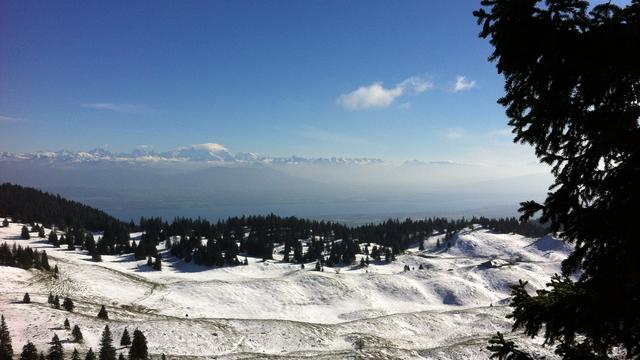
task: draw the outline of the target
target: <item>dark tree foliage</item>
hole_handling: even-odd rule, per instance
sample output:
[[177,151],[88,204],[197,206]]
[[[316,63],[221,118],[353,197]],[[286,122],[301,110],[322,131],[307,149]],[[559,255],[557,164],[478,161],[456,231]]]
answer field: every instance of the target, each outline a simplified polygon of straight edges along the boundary
[[24,297],[23,298],[23,303],[30,303],[31,301],[30,297],[28,293],[25,293]]
[[73,311],[75,306],[74,305],[73,301],[68,297],[65,297],[64,301],[63,302],[63,306],[67,311],[71,312]]
[[37,349],[34,344],[29,341],[23,347],[22,352],[20,356],[20,360],[38,360],[38,353]]
[[120,353],[118,357],[118,360],[126,360],[126,359],[123,353]]
[[9,225],[9,223],[8,219],[5,218],[2,223],[2,227],[8,227]]
[[492,352],[490,359],[507,360],[534,360],[534,358],[528,354],[518,349],[517,345],[513,341],[505,340],[502,333],[499,332],[489,340],[489,346],[486,348]]
[[99,360],[116,360],[116,350],[113,345],[113,341],[111,333],[107,324],[103,331],[100,342],[99,356]]
[[13,350],[12,346],[10,333],[5,321],[4,315],[0,315],[0,359],[11,359],[13,355]]
[[100,311],[99,309],[99,314],[98,312],[97,317],[104,320],[108,320],[108,313],[104,305],[102,305]]
[[73,329],[72,330],[72,335],[75,342],[79,343],[83,342],[83,336],[81,331],[78,325],[74,325]]
[[25,226],[23,226],[21,230],[21,238],[26,240],[30,239],[30,234],[28,228]]
[[75,347],[74,350],[73,349],[71,360],[80,360],[80,355],[77,349]]
[[92,349],[93,348],[89,348],[88,352],[86,353],[85,360],[96,360],[96,358],[95,354]]
[[47,360],[63,360],[64,358],[64,353],[62,344],[57,335],[55,333],[51,341],[51,345],[47,356]]
[[[127,253],[131,252],[129,241],[130,226],[101,211],[80,203],[62,198],[60,195],[54,195],[31,188],[6,183],[0,185],[0,196],[3,200],[0,204],[0,214],[10,214],[14,218],[26,223],[40,222],[45,227],[50,228],[54,226],[65,229],[69,237],[65,241],[81,245],[87,231],[103,231],[99,246],[85,247],[93,256],[94,248],[102,255],[110,254]],[[49,241],[56,247],[60,247],[60,242],[53,230],[49,236]]]
[[127,346],[131,345],[131,339],[128,331],[127,328],[125,328],[121,337],[120,344],[122,346]]
[[55,230],[52,230],[49,235],[48,238],[48,242],[49,242],[55,247],[59,247],[59,242],[56,231],[55,233]]
[[[435,218],[420,220],[406,219],[402,221],[394,219],[379,223],[350,227],[340,223],[302,219],[295,217],[280,217],[272,214],[265,216],[232,217],[214,224],[202,219],[176,218],[170,225],[159,218],[140,218],[140,227],[145,233],[137,245],[135,251],[137,260],[157,256],[156,245],[163,241],[170,246],[170,254],[206,266],[240,265],[237,255],[253,256],[265,259],[272,259],[274,246],[283,245],[283,261],[296,263],[328,260],[325,265],[351,264],[355,259],[355,255],[360,252],[360,245],[375,242],[391,249],[393,257],[406,249],[418,240],[447,230],[452,233],[472,224],[480,224],[483,228],[499,232],[516,232],[526,236],[541,236],[548,233],[547,227],[535,221],[522,222],[514,218],[497,219],[477,218],[452,220],[441,218]],[[307,246],[307,252],[303,254],[303,241]]]
[[[523,329],[528,336],[536,336],[543,330],[546,344],[557,344],[555,352],[567,359],[606,359],[614,347],[619,347],[630,358],[640,357],[640,264],[637,260],[640,248],[633,222],[640,197],[640,44],[640,0],[633,0],[624,9],[610,3],[590,7],[586,1],[570,0],[483,0],[483,8],[474,13],[482,27],[481,37],[488,38],[495,50],[489,59],[496,62],[498,72],[504,75],[506,95],[497,101],[505,107],[517,142],[532,144],[540,160],[551,165],[555,180],[543,205],[532,201],[522,203],[523,220],[541,210],[543,219],[566,241],[575,244],[575,251],[563,263],[561,276],[555,276],[545,289],[532,296],[527,293],[523,282],[514,288],[513,311],[514,329]],[[577,281],[570,280],[568,276],[576,272],[581,275]]]
[[64,325],[63,323],[65,329],[68,330],[70,329],[70,324],[68,318],[65,318],[64,323]]
[[[51,271],[51,268],[48,261],[48,257],[46,251],[43,250],[40,257],[40,264],[42,269],[47,271]],[[37,251],[34,251],[34,253],[37,253]]]
[[129,360],[147,360],[149,359],[147,343],[146,337],[144,335],[139,329],[135,329],[133,335],[133,340],[130,349],[129,356]]
[[54,298],[52,305],[55,309],[60,309],[60,302],[59,297],[57,294]]
[[44,227],[50,228],[54,225],[63,228],[82,228],[93,231],[101,231],[112,227],[116,224],[128,229],[128,225],[101,211],[71,200],[64,199],[59,195],[54,195],[34,189],[8,183],[0,184],[0,196],[3,200],[0,204],[0,213],[4,216],[10,216],[15,220],[17,219],[24,223],[42,223]]
[[156,254],[155,259],[153,263],[153,269],[157,271],[160,271],[161,269],[161,256],[160,254]]

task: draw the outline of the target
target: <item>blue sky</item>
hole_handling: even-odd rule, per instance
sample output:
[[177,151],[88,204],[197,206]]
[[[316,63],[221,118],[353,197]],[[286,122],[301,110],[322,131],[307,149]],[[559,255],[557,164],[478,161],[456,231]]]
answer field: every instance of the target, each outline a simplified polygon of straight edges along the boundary
[[416,159],[485,162],[499,155],[504,162],[534,161],[529,148],[511,143],[503,110],[495,103],[503,88],[502,79],[487,60],[491,47],[477,36],[479,29],[471,13],[480,1],[159,1],[146,2],[114,1],[105,2],[3,1],[0,5],[0,151],[85,150],[100,147],[123,152],[144,144],[160,151],[190,144],[213,142],[222,144],[234,151],[247,151],[270,155],[373,157],[394,160]]

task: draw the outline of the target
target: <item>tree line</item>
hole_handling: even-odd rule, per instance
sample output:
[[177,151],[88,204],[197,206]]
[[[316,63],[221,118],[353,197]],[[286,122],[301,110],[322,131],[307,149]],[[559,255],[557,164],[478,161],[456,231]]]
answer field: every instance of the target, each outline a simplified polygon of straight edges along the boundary
[[[264,215],[232,217],[214,222],[200,218],[195,219],[179,217],[170,222],[158,217],[140,218],[138,225],[132,221],[128,224],[119,221],[103,212],[69,200],[33,189],[4,183],[0,188],[0,196],[9,199],[0,206],[0,214],[30,222],[31,229],[24,226],[22,230],[22,238],[30,238],[30,233],[37,232],[39,237],[44,237],[44,227],[58,226],[61,231],[60,237],[55,229],[49,232],[47,239],[55,248],[65,244],[70,251],[78,247],[91,255],[94,261],[101,261],[101,255],[133,254],[136,260],[147,259],[147,263],[157,270],[161,269],[161,256],[157,249],[162,242],[172,256],[201,265],[216,267],[246,264],[246,256],[272,260],[276,246],[282,246],[283,261],[300,264],[317,261],[322,267],[354,263],[357,254],[366,254],[372,250],[374,261],[384,257],[386,261],[390,261],[413,244],[418,243],[422,251],[424,241],[433,234],[446,234],[447,239],[461,229],[479,223],[483,228],[502,233],[511,232],[533,237],[542,236],[548,232],[548,227],[536,221],[521,222],[514,217],[497,219],[482,217],[451,219],[437,217],[422,219],[390,219],[383,222],[354,226],[348,226],[338,222],[278,216],[274,214]],[[130,239],[130,231],[142,231],[140,239],[136,241]],[[102,231],[97,241],[89,230]]]
[[23,247],[15,243],[11,247],[5,242],[0,245],[0,266],[18,267],[26,270],[29,269],[34,268],[46,271],[52,271],[57,272],[57,265],[52,269],[49,263],[46,251],[39,251],[36,249],[32,249],[29,247]]

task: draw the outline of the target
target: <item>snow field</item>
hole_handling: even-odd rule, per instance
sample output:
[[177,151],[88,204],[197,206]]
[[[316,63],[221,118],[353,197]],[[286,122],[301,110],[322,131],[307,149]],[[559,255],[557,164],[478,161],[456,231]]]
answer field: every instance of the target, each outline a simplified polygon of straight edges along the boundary
[[[515,235],[496,234],[483,230],[465,231],[450,241],[450,247],[435,248],[436,236],[427,240],[424,252],[413,247],[391,264],[372,264],[367,268],[349,266],[341,268],[340,273],[326,267],[324,272],[313,271],[313,264],[307,264],[304,271],[297,265],[249,258],[249,265],[211,269],[178,261],[164,254],[162,271],[149,271],[145,261],[135,261],[129,256],[103,256],[103,262],[95,263],[84,253],[53,248],[43,239],[20,240],[20,224],[12,224],[7,228],[0,228],[0,242],[15,243],[46,250],[52,266],[57,263],[62,273],[56,278],[44,275],[39,271],[0,267],[0,310],[6,317],[13,339],[14,349],[19,349],[30,339],[41,350],[46,350],[54,331],[62,339],[65,349],[70,352],[75,346],[82,352],[92,346],[95,351],[103,326],[109,324],[117,344],[124,327],[141,329],[147,337],[151,353],[190,358],[263,358],[268,357],[367,358],[465,359],[486,358],[486,340],[497,331],[509,332],[511,324],[504,316],[510,311],[504,304],[510,295],[510,286],[520,279],[528,281],[532,289],[543,287],[553,273],[559,272],[560,262],[571,251],[565,244],[550,236],[537,240]],[[74,313],[53,309],[45,303],[49,292],[72,298],[77,306]],[[83,344],[70,343],[70,332],[61,328],[65,317],[81,327],[85,340]],[[551,351],[528,339],[522,339],[524,346],[553,357]],[[107,305],[110,319],[107,323],[95,317],[101,304]],[[354,349],[355,339],[364,339],[365,347],[360,352]],[[30,292],[32,304],[20,304],[24,292]],[[405,264],[415,271],[403,272]]]

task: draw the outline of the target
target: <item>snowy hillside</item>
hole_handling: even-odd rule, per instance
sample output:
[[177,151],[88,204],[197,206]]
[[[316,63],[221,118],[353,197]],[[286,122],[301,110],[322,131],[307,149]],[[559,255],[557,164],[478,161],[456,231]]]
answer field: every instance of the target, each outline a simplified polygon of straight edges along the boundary
[[[303,268],[290,264],[249,258],[249,265],[211,269],[176,260],[164,251],[162,271],[151,271],[144,261],[135,261],[128,256],[103,256],[103,263],[92,262],[89,256],[81,252],[52,247],[42,238],[20,239],[21,224],[12,223],[8,228],[0,228],[0,242],[15,243],[47,251],[51,265],[57,264],[61,272],[57,278],[46,276],[39,271],[0,267],[0,308],[6,319],[13,338],[14,350],[30,340],[41,350],[45,350],[54,332],[61,338],[67,352],[76,347],[83,353],[90,347],[96,348],[99,336],[105,322],[95,317],[101,305],[106,305],[110,318],[108,322],[117,341],[125,326],[142,330],[149,341],[150,351],[155,357],[162,353],[183,358],[219,358],[240,359],[273,357],[338,359],[353,358],[460,359],[486,358],[486,340],[497,331],[509,332],[511,323],[504,318],[508,311],[509,286],[520,279],[528,281],[532,288],[542,288],[553,273],[560,272],[560,261],[571,251],[563,243],[550,236],[537,240],[516,235],[494,234],[485,230],[465,230],[437,249],[436,243],[444,240],[440,235],[426,240],[424,252],[413,247],[390,264],[371,264],[367,269],[357,266],[314,272],[312,263]],[[77,309],[72,313],[51,308],[46,303],[49,292],[73,298]],[[79,324],[86,340],[83,345],[63,341],[71,335],[61,327],[66,316],[72,325]],[[552,351],[528,339],[521,339],[520,343],[553,359]],[[31,295],[32,303],[23,305],[20,301],[26,291]],[[357,351],[355,342],[362,338],[364,347]],[[412,270],[403,272],[406,264]]]

